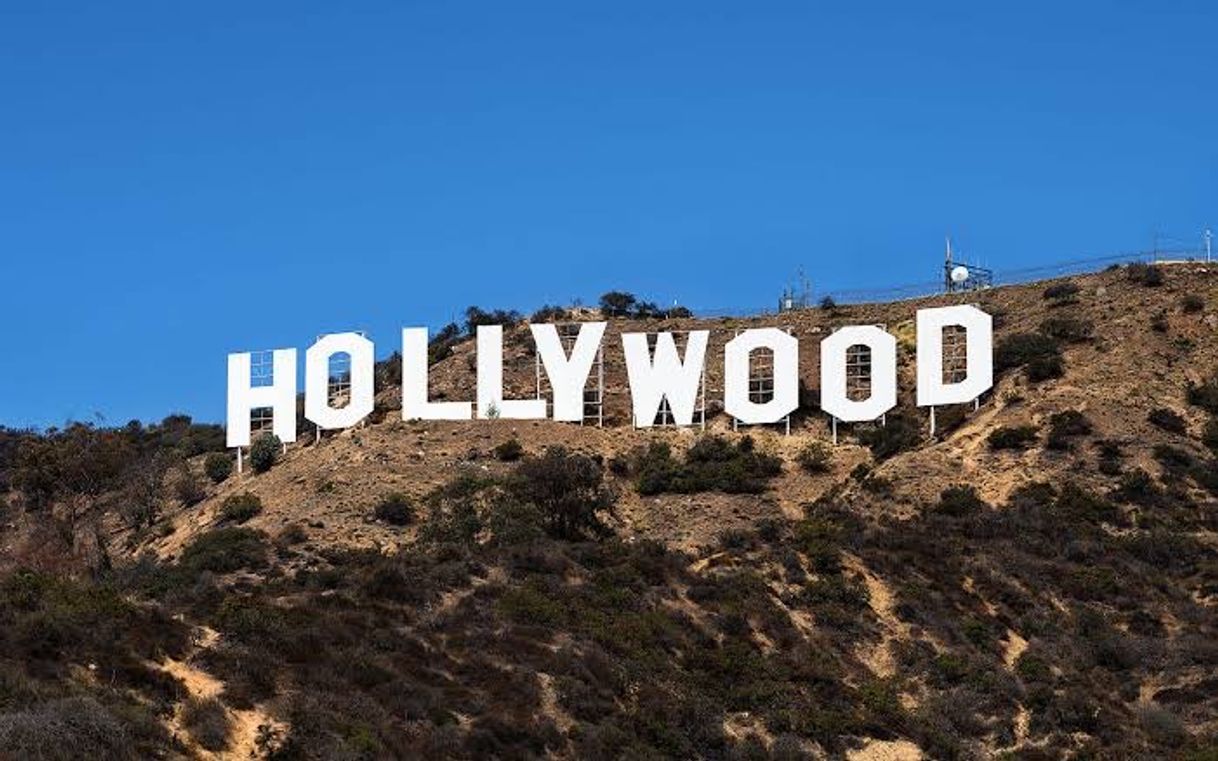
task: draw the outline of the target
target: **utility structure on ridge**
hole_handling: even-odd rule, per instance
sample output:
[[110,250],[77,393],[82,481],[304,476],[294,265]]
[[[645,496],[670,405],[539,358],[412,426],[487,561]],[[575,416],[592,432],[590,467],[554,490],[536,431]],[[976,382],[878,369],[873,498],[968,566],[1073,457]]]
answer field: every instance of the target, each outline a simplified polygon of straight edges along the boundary
[[950,237],[947,237],[945,259],[943,269],[944,290],[949,293],[986,289],[993,285],[993,270],[981,266],[960,261],[954,257]]

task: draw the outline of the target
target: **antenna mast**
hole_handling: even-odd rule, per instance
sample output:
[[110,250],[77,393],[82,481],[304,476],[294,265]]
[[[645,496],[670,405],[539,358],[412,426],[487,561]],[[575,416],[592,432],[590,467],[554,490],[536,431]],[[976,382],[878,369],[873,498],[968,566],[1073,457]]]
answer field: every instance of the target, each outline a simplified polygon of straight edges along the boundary
[[949,292],[954,291],[954,284],[951,278],[951,272],[953,268],[953,259],[950,236],[945,236],[946,249],[945,252],[944,277],[944,283],[945,289]]

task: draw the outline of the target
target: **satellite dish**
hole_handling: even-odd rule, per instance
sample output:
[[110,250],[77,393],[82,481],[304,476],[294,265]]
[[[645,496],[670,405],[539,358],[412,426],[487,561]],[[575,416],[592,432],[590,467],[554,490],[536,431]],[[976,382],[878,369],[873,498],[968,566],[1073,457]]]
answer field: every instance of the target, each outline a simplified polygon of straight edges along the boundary
[[968,268],[964,266],[955,266],[950,272],[950,278],[952,282],[957,284],[962,283],[968,279],[970,274]]

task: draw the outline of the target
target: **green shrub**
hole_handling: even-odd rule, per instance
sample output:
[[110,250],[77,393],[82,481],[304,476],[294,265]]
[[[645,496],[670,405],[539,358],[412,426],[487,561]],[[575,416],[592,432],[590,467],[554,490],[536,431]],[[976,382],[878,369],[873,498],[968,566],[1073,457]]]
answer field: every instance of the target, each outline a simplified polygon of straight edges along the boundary
[[1021,450],[1029,448],[1037,439],[1038,432],[1036,427],[1031,425],[1023,426],[1002,426],[992,431],[986,439],[992,450],[1005,450],[1010,449]]
[[1109,475],[1119,475],[1121,471],[1121,463],[1124,453],[1120,442],[1112,440],[1101,440],[1094,443],[1099,454],[1098,459],[1098,468],[1100,472]]
[[1149,287],[1157,287],[1162,285],[1164,281],[1163,272],[1157,265],[1140,263],[1129,264],[1126,270],[1127,279],[1132,282]]
[[1191,314],[1201,312],[1205,307],[1205,301],[1201,296],[1194,294],[1187,294],[1181,300],[1181,308],[1183,312]]
[[1203,444],[1213,451],[1218,453],[1218,418],[1212,418],[1206,422],[1202,432],[1202,440]]
[[1187,428],[1185,419],[1180,415],[1174,411],[1166,408],[1158,408],[1153,410],[1149,413],[1147,418],[1150,423],[1163,430],[1171,433],[1180,434],[1186,433]]
[[275,537],[276,547],[285,548],[301,544],[308,540],[308,533],[304,526],[298,523],[289,523],[283,527]]
[[925,440],[920,421],[912,416],[900,413],[888,415],[884,425],[878,425],[860,430],[858,434],[859,441],[870,449],[874,457],[878,460],[886,459],[904,451],[916,448]]
[[942,490],[936,509],[939,513],[955,517],[963,517],[979,513],[989,507],[980,497],[972,485],[955,485]]
[[220,513],[220,521],[241,524],[259,514],[263,508],[260,498],[256,494],[246,493],[232,495],[225,499],[221,506]]
[[1065,374],[1064,358],[1059,354],[1034,358],[1025,367],[1025,375],[1029,381],[1034,383],[1061,377]]
[[1039,329],[1042,334],[1062,343],[1081,343],[1091,340],[1095,326],[1090,321],[1064,316],[1056,316],[1045,320],[1041,323]]
[[393,493],[381,500],[374,508],[374,514],[377,520],[396,526],[404,526],[413,522],[415,518],[415,507],[412,501],[404,495],[399,493]]
[[538,626],[554,626],[565,620],[568,612],[560,600],[556,599],[554,595],[546,590],[535,585],[525,585],[505,591],[497,602],[496,608],[501,615],[517,623]]
[[192,698],[187,700],[182,709],[182,722],[192,738],[203,748],[210,751],[217,752],[227,748],[232,727],[232,723],[223,705],[216,698]]
[[523,445],[515,438],[511,438],[494,447],[492,451],[496,459],[505,462],[514,462],[522,458],[525,453]]
[[271,434],[261,434],[251,445],[249,453],[249,459],[251,466],[256,473],[263,473],[270,470],[277,461],[282,445],[278,437]]
[[231,457],[227,453],[213,452],[206,457],[204,463],[204,471],[208,478],[217,484],[226,480],[231,474],[233,470],[233,462]]
[[828,518],[812,515],[795,524],[795,545],[807,556],[811,569],[816,573],[837,573],[840,569],[840,555],[843,530],[839,523]]
[[997,372],[1023,367],[1029,380],[1034,382],[1062,376],[1064,369],[1064,364],[1057,339],[1040,333],[1022,333],[1005,337],[998,342],[995,348],[994,364]]
[[1197,385],[1189,384],[1187,391],[1187,399],[1190,404],[1200,407],[1213,414],[1218,414],[1218,379],[1210,378]]
[[847,626],[857,617],[857,613],[867,606],[869,598],[865,584],[847,578],[840,574],[828,574],[809,581],[805,585],[803,592],[803,600],[813,607],[817,616],[831,626]]
[[132,727],[93,698],[83,696],[53,700],[35,706],[17,707],[0,713],[0,753],[4,758],[55,761],[84,758],[131,759],[140,757],[130,735]]
[[429,513],[420,528],[419,537],[425,542],[441,544],[446,543],[465,545],[473,544],[484,527],[483,513],[487,512],[499,486],[495,480],[466,473],[459,475],[431,491],[425,498]]
[[755,450],[753,438],[744,436],[734,444],[724,437],[711,435],[700,438],[686,453],[684,463],[679,463],[672,457],[670,448],[664,443],[654,443],[636,458],[633,468],[636,475],[636,488],[640,494],[649,495],[663,493],[694,493],[710,491],[719,491],[727,493],[761,493],[766,489],[768,481],[781,473],[782,463],[778,457]]
[[824,473],[830,470],[832,458],[832,449],[824,443],[819,441],[811,441],[802,448],[795,458],[802,469],[812,474]]
[[259,569],[265,567],[267,560],[267,546],[262,533],[248,528],[231,526],[214,529],[200,535],[184,549],[178,563],[179,567],[197,574],[202,571],[225,573],[246,569]]
[[1044,290],[1043,295],[1045,299],[1057,302],[1070,301],[1074,301],[1081,288],[1075,283],[1068,281],[1067,282],[1057,283],[1050,286]]
[[1190,739],[1190,735],[1183,721],[1175,714],[1163,707],[1152,703],[1138,707],[1137,715],[1141,726],[1151,740],[1156,743],[1164,746],[1176,748],[1182,746]]
[[1118,488],[1115,493],[1117,498],[1125,502],[1146,506],[1159,502],[1161,492],[1151,475],[1141,468],[1135,468],[1122,476]]
[[1092,430],[1092,424],[1083,413],[1077,410],[1065,410],[1051,415],[1049,421],[1049,431],[1047,445],[1050,449],[1060,450],[1069,449],[1069,439],[1089,434]]
[[1166,471],[1177,473],[1186,470],[1195,466],[1197,461],[1190,453],[1177,447],[1163,444],[1156,444],[1151,451],[1155,459],[1163,466]]
[[755,532],[744,528],[725,528],[718,532],[716,539],[719,547],[726,550],[743,550],[753,548],[759,535]]

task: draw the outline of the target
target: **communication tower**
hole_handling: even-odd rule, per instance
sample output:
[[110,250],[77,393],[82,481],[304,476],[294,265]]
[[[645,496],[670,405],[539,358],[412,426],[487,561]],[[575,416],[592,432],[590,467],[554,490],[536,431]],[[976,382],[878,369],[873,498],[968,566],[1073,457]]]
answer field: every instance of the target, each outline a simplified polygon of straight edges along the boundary
[[993,285],[993,270],[974,264],[967,263],[956,258],[953,252],[950,236],[946,240],[946,251],[943,269],[944,287],[948,293],[986,289]]
[[779,301],[779,313],[806,309],[811,306],[811,285],[801,266],[797,271],[795,282],[787,286],[783,291]]

